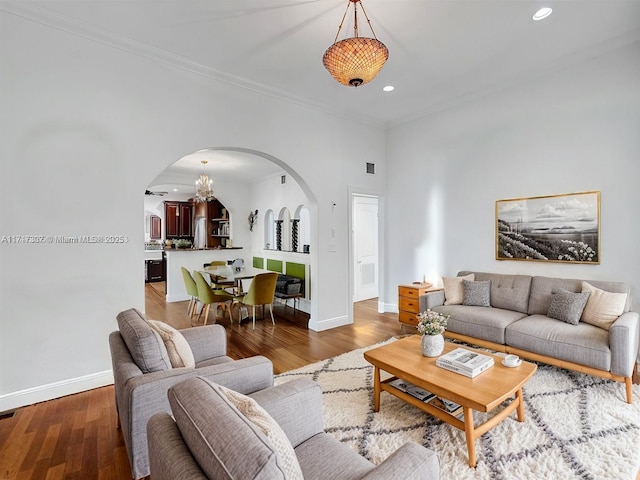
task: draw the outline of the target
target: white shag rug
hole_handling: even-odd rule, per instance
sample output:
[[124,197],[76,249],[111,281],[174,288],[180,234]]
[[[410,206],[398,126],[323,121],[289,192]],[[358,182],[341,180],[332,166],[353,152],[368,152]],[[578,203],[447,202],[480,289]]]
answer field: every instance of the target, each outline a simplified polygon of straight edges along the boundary
[[[530,479],[635,480],[640,466],[640,386],[634,384],[634,404],[626,404],[623,384],[540,364],[535,375],[524,387],[525,406],[525,423],[518,422],[513,414],[476,441],[477,465],[475,469],[469,467],[464,432],[452,427],[385,392],[381,393],[381,407],[379,413],[373,413],[372,388],[373,367],[363,358],[363,351],[396,340],[390,340],[278,375],[276,379],[277,384],[299,377],[308,377],[321,384],[323,392],[325,430],[377,465],[405,442],[414,441],[438,452],[441,464],[441,480],[478,479],[494,480],[509,479]],[[476,412],[474,419],[482,422],[486,417]]]

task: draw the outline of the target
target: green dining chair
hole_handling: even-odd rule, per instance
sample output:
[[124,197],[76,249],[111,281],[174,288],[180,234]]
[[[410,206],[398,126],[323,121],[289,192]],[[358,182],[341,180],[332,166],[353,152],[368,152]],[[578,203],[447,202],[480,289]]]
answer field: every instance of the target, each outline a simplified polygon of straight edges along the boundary
[[183,277],[187,293],[190,297],[190,301],[189,303],[187,313],[188,311],[189,318],[193,318],[196,310],[198,299],[198,291],[196,283],[190,273],[185,267],[181,267]]
[[[269,304],[272,323],[275,325],[273,314],[272,305],[274,300],[276,285],[278,274],[277,272],[260,273],[254,277],[246,294],[240,295],[234,297],[234,303],[253,307],[253,328],[255,331],[255,310],[257,305],[262,305],[263,309],[263,317],[264,315],[264,306]],[[240,307],[238,316],[240,324],[241,318],[241,310]]]
[[[221,304],[226,306],[227,302],[231,303],[234,299],[234,296],[223,290],[214,290],[206,281],[201,273],[197,271],[194,271],[194,277],[198,292],[198,299],[201,304],[202,302],[203,307],[198,316],[197,321],[199,322],[202,315],[204,312],[204,325],[207,325],[209,311],[211,304]],[[230,321],[231,323],[232,321],[230,304],[227,309]],[[217,307],[214,310],[214,324],[216,321],[216,316]]]

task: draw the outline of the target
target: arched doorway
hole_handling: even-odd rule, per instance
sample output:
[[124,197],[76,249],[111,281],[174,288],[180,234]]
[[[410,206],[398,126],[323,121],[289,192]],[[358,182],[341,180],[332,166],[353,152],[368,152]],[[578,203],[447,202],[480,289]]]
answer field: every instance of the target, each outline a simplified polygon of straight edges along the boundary
[[[285,208],[295,212],[301,203],[307,207],[307,240],[309,244],[317,234],[317,201],[308,185],[298,173],[278,158],[263,152],[238,147],[210,147],[187,155],[169,166],[150,182],[147,189],[150,195],[145,196],[145,226],[148,217],[152,215],[161,216],[161,206],[170,199],[178,197],[179,201],[188,202],[195,192],[194,182],[203,170],[201,161],[206,158],[205,172],[212,181],[213,193],[223,206],[228,217],[229,243],[233,248],[233,258],[242,258],[245,265],[268,265],[281,265],[282,273],[286,273],[289,265],[306,265],[305,271],[314,271],[311,267],[316,258],[307,248],[306,252],[293,252],[289,249],[285,252],[272,251],[273,246],[266,246],[264,239],[265,221],[254,221],[250,228],[248,217],[257,211],[256,218],[261,219],[269,210],[278,212]],[[175,270],[176,262],[165,259],[167,289],[166,298],[168,302],[187,300],[187,295],[181,278]],[[286,177],[289,184],[294,186],[298,196],[289,195],[279,198],[273,194],[274,188],[273,184]],[[312,291],[306,293],[306,311],[312,316],[317,309],[310,300]],[[184,265],[187,269],[196,268],[203,262],[194,254],[188,257],[192,265]],[[264,198],[275,199],[281,203],[269,204]],[[229,249],[221,249],[221,255],[229,256]],[[202,255],[216,256],[220,252],[213,251]],[[290,219],[285,228],[290,229],[293,223]],[[292,234],[288,229],[285,234],[289,239]],[[149,203],[155,204],[155,208],[149,208]],[[180,263],[184,263],[187,259],[183,256]],[[297,253],[304,253],[296,257],[291,257]],[[178,257],[171,249],[170,254]]]

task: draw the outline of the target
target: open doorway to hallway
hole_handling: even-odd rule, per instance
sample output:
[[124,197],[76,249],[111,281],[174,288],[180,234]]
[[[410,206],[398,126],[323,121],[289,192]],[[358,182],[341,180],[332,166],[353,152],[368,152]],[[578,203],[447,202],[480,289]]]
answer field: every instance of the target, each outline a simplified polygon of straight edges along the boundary
[[379,201],[377,196],[354,194],[352,198],[352,218],[353,280],[353,301],[357,302],[379,297],[379,274],[378,215]]

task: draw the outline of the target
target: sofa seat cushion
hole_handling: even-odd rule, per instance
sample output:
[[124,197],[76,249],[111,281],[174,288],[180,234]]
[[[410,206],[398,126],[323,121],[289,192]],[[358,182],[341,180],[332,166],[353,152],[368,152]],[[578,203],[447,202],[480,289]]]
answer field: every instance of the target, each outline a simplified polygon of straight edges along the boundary
[[517,321],[526,316],[526,314],[519,312],[490,307],[469,306],[459,305],[452,305],[448,306],[438,306],[431,309],[435,311],[444,314],[450,315],[447,324],[447,331],[469,336],[501,344],[505,344],[505,328],[512,323]]
[[609,334],[606,330],[581,322],[577,325],[573,325],[542,315],[532,315],[507,326],[505,335],[507,344],[512,347],[546,356],[587,366],[606,371],[610,371],[611,363],[611,352],[609,346]]
[[154,331],[141,313],[136,309],[129,309],[118,314],[117,319],[120,334],[127,347],[131,356],[138,367],[144,373],[150,373],[158,371],[170,370],[172,366],[166,348],[162,339],[158,333]]
[[375,467],[374,465],[359,455],[344,443],[336,441],[325,433],[318,433],[296,447],[295,452],[305,479],[317,479],[321,478],[346,480],[359,479]]

